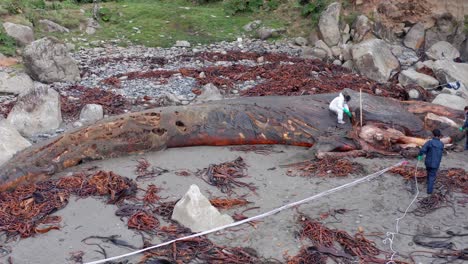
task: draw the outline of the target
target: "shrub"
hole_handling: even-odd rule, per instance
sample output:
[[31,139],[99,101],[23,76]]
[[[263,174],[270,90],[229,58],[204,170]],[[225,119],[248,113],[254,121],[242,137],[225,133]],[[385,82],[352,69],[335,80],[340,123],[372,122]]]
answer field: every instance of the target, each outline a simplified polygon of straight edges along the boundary
[[112,14],[111,10],[108,8],[104,7],[99,9],[99,16],[101,20],[105,22],[109,22],[111,18]]
[[280,0],[224,0],[224,9],[225,13],[229,15],[233,15],[237,13],[246,12],[257,12],[261,10],[272,10],[277,9],[280,3]]
[[220,2],[224,0],[192,0],[193,3],[196,4],[200,5],[209,3]]
[[312,21],[312,23],[314,26],[318,25],[320,14],[325,10],[328,5],[330,1],[331,0],[299,0],[299,4],[301,5],[301,12],[304,17],[306,17],[310,16]]
[[239,12],[242,12],[247,11],[247,5],[248,1],[242,0],[228,0],[224,2],[224,9],[225,13],[229,15],[233,15]]

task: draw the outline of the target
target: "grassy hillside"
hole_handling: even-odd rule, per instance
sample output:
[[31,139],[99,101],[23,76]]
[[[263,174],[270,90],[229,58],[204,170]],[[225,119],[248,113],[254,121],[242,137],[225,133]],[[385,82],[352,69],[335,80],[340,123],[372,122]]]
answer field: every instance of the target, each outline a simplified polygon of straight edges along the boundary
[[[265,26],[276,28],[284,27],[289,24],[287,17],[275,16],[268,10],[262,10],[243,12],[228,16],[224,3],[219,1],[200,5],[188,0],[128,0],[114,1],[101,3],[101,27],[95,35],[85,35],[79,25],[84,25],[87,18],[92,16],[92,4],[80,4],[72,0],[66,0],[59,2],[50,2],[42,0],[0,0],[0,14],[3,20],[28,25],[35,26],[36,38],[46,35],[54,35],[62,39],[85,38],[89,41],[100,40],[118,39],[124,45],[129,43],[165,47],[172,46],[176,40],[186,40],[192,43],[200,43],[205,44],[225,40],[234,40],[243,34],[253,34],[242,31],[242,27],[251,21],[258,19],[262,20]],[[71,29],[71,33],[65,34],[49,33],[43,32],[37,26],[39,20],[45,18],[51,20]],[[3,35],[0,31],[0,43]]]

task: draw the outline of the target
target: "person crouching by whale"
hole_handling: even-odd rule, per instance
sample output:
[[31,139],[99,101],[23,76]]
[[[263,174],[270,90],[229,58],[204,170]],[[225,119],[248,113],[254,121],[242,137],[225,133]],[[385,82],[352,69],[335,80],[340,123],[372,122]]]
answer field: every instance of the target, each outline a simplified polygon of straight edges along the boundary
[[339,94],[339,96],[333,99],[330,104],[328,108],[336,114],[337,114],[337,122],[340,124],[346,124],[343,120],[343,113],[346,113],[351,119],[352,115],[347,104],[351,99],[351,97],[347,94],[343,92]]

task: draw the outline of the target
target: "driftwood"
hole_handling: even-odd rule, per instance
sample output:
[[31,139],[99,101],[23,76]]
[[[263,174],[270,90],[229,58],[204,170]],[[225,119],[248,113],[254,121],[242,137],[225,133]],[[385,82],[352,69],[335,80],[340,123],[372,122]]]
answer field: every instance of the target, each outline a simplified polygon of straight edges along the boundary
[[[166,148],[207,145],[214,146],[262,144],[280,144],[310,147],[314,145],[320,137],[330,135],[330,128],[348,133],[352,140],[344,141],[327,150],[364,154],[367,151],[380,151],[383,155],[391,152],[375,149],[357,136],[359,128],[354,129],[349,122],[340,129],[336,129],[336,116],[329,111],[328,104],[337,94],[318,95],[294,97],[256,97],[219,101],[201,105],[158,108],[141,112],[122,115],[107,119],[95,124],[65,133],[48,141],[30,147],[18,153],[7,163],[0,167],[0,191],[14,188],[18,185],[43,179],[62,170],[88,161],[110,158],[139,152],[160,150]],[[390,99],[363,94],[363,109],[364,122],[391,127],[398,130],[411,137],[424,137],[428,135],[420,119],[406,110],[398,101]],[[351,108],[358,109],[356,100],[351,103]],[[353,92],[349,91],[353,98],[358,98]]]

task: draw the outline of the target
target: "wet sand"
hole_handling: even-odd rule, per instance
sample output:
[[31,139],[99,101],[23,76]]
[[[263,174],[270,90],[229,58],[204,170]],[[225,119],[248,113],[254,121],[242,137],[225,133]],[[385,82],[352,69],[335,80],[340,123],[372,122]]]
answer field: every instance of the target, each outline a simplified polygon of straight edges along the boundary
[[[358,158],[353,160],[364,165],[364,172],[340,178],[300,177],[292,177],[285,175],[288,169],[278,166],[301,161],[310,158],[310,153],[306,148],[282,146],[275,146],[274,149],[283,152],[264,155],[232,151],[227,147],[195,147],[174,149],[88,163],[63,173],[61,175],[96,165],[103,170],[111,170],[125,177],[136,179],[134,170],[138,159],[144,157],[154,166],[165,168],[171,171],[148,181],[139,181],[138,185],[144,189],[149,183],[163,188],[159,195],[167,201],[177,200],[186,192],[191,184],[197,184],[206,197],[220,197],[227,196],[194,175],[186,177],[176,175],[174,171],[181,170],[196,171],[212,164],[233,160],[239,156],[243,157],[248,165],[248,176],[242,181],[254,183],[258,187],[257,194],[241,188],[235,189],[236,193],[233,197],[244,195],[252,204],[232,210],[222,210],[223,213],[232,214],[251,207],[261,207],[244,213],[248,216],[253,216],[349,182],[399,162],[399,159],[372,159]],[[264,258],[275,258],[285,263],[284,254],[295,255],[304,242],[295,237],[299,227],[297,221],[298,211],[316,219],[320,214],[335,209],[347,209],[347,213],[328,218],[324,221],[328,227],[344,230],[353,235],[361,228],[367,233],[379,233],[379,237],[373,236],[368,238],[374,240],[380,249],[389,251],[389,246],[382,243],[383,235],[389,231],[394,231],[396,218],[402,215],[398,210],[404,210],[413,198],[408,185],[402,177],[387,173],[376,179],[266,218],[254,227],[248,224],[208,236],[213,242],[223,245],[249,247],[255,249]],[[70,260],[70,252],[85,251],[84,262],[102,259],[103,255],[95,251],[100,249],[94,245],[87,245],[80,241],[89,236],[103,236],[120,235],[122,239],[138,248],[142,246],[141,234],[128,229],[125,221],[115,216],[116,206],[107,204],[101,199],[96,198],[78,199],[73,196],[65,208],[55,213],[63,218],[61,230],[55,230],[30,238],[17,240],[3,246],[12,250],[10,254],[0,258],[0,263],[7,263],[7,258],[11,257],[14,263],[76,263]],[[410,214],[400,222],[400,232],[408,234],[421,234],[444,235],[447,230],[468,233],[468,210],[459,204],[455,204],[456,216],[451,208],[442,208],[424,217],[418,217]],[[432,249],[420,247],[412,243],[412,236],[399,235],[393,245],[401,254],[406,255],[415,250],[435,251]],[[442,169],[456,167],[468,169],[468,159],[466,153],[450,153],[443,158]],[[109,256],[124,254],[133,250],[97,240],[89,240],[88,243],[99,243]],[[468,237],[455,237],[451,240],[457,249],[461,249],[468,244]],[[426,257],[416,257],[416,263],[445,263]],[[418,184],[421,191],[420,197],[425,197],[425,184]],[[467,198],[467,194],[455,193],[453,199]],[[131,263],[137,263],[142,255],[138,255],[129,259]],[[161,241],[157,237],[152,242],[157,243]]]

